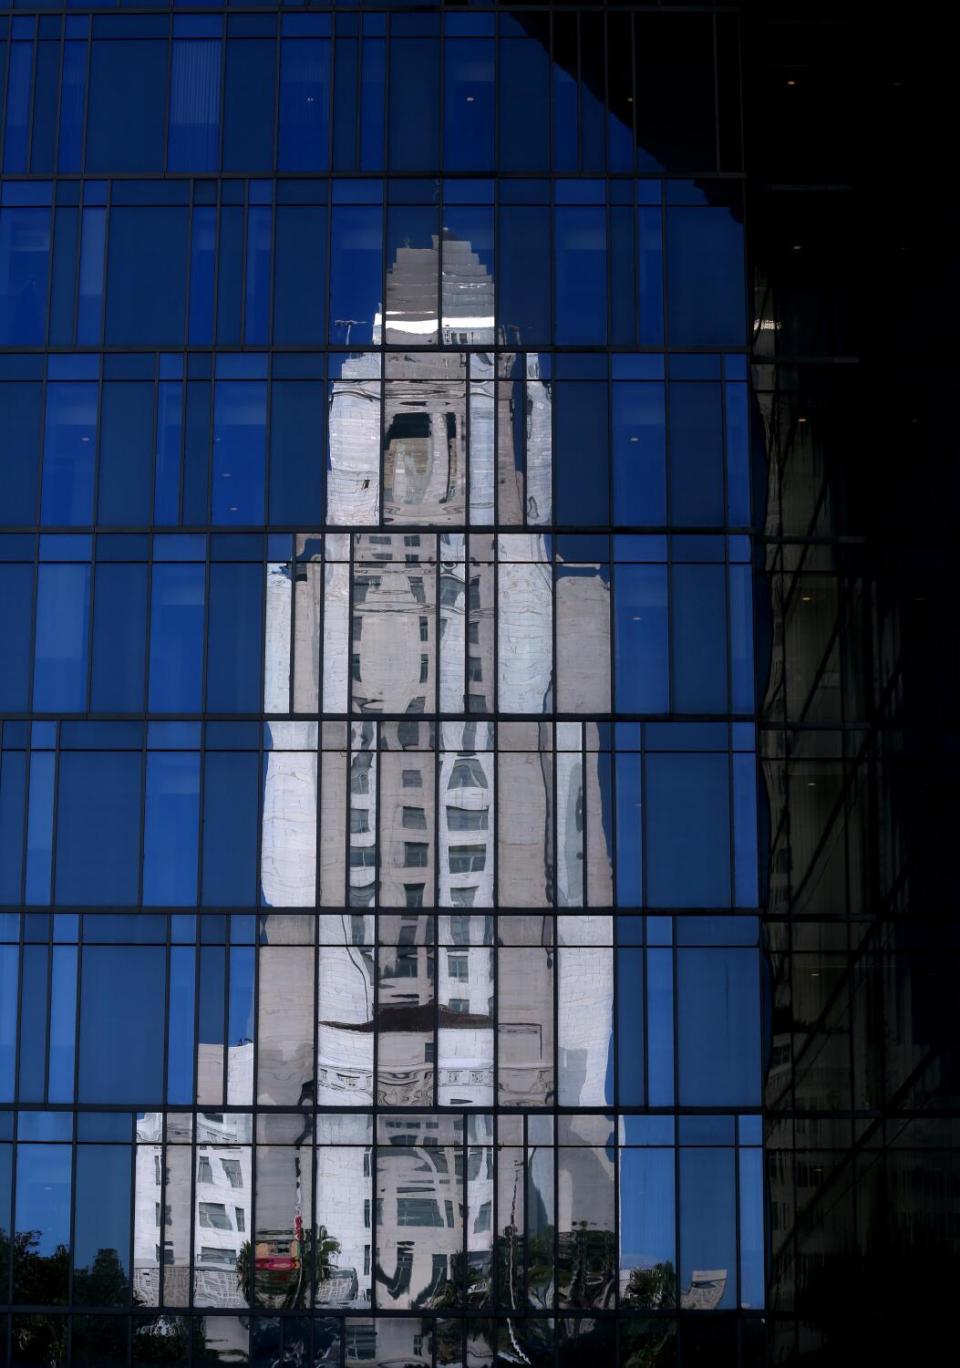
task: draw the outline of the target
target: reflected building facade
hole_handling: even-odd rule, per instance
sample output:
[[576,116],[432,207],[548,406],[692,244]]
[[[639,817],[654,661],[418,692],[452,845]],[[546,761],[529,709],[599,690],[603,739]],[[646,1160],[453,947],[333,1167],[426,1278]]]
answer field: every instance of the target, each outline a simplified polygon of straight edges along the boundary
[[0,592],[9,651],[0,678],[0,1363],[300,1367],[762,1363],[770,1247],[763,1114],[770,1025],[757,766],[760,441],[751,442],[737,14],[732,11],[263,9],[14,15],[9,24],[0,229]]

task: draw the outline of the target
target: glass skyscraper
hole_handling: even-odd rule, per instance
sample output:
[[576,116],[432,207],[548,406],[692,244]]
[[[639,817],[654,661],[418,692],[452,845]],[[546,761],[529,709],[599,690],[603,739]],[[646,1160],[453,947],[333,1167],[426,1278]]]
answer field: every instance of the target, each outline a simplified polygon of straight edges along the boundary
[[[839,1322],[855,1269],[861,1316],[884,1309],[883,1259],[921,1248],[926,1292],[936,1287],[958,1186],[945,1154],[950,1102],[947,1067],[923,1052],[948,1030],[934,961],[950,938],[902,928],[902,916],[940,886],[912,875],[899,741],[912,638],[872,568],[841,450],[851,388],[843,286],[829,273],[823,186],[852,156],[814,116],[830,85],[818,33],[775,6],[560,6],[87,4],[16,0],[0,27],[0,1365],[468,1368],[826,1363],[858,1342]],[[884,1219],[915,1233],[876,1243]]]

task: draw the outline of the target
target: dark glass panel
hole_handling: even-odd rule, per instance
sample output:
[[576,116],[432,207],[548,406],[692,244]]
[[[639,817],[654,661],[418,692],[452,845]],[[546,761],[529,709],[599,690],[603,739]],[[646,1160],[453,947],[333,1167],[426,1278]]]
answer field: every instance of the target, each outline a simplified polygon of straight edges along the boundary
[[554,462],[555,470],[555,520],[562,525],[606,525],[609,520],[609,460],[607,439],[608,417],[608,388],[606,384],[585,382],[558,382],[553,387],[555,438]]
[[121,41],[102,39],[92,44],[87,117],[86,168],[88,173],[160,172],[163,168],[163,147],[168,68],[168,44],[164,41],[137,39]]
[[276,44],[274,40],[261,38],[229,39],[227,50],[224,104],[223,167],[224,171],[261,172],[272,170],[274,155],[274,123]]
[[145,650],[147,613],[147,566],[140,564],[101,564],[96,567],[95,583],[91,710],[103,712],[140,712],[144,703]]
[[154,1025],[163,1018],[165,998],[165,950],[160,947],[132,946],[86,946],[83,952],[81,985],[78,1101],[89,1103],[159,1103],[162,1097],[163,1073],[163,1037]]
[[112,209],[110,222],[107,281],[106,342],[112,346],[181,346],[184,337],[188,212],[185,207],[123,207]]
[[142,525],[149,522],[153,490],[153,432],[154,388],[152,383],[106,382],[102,388],[100,422],[100,456],[98,490],[98,522],[108,524]]
[[675,755],[653,754],[646,756],[647,800],[646,806],[647,896],[650,906],[679,907],[722,907],[730,904],[730,853],[728,767],[726,755],[695,754]]
[[131,905],[138,901],[140,820],[141,756],[137,753],[66,752],[61,756],[58,794],[56,879],[57,901],[62,904]]
[[[129,1262],[130,1234],[131,1148],[126,1145],[84,1145],[77,1148],[73,1246],[74,1267],[73,1300],[80,1305],[99,1306],[124,1306],[130,1301]],[[126,1326],[122,1321],[123,1335],[125,1343]],[[126,1363],[125,1352],[120,1362]]]

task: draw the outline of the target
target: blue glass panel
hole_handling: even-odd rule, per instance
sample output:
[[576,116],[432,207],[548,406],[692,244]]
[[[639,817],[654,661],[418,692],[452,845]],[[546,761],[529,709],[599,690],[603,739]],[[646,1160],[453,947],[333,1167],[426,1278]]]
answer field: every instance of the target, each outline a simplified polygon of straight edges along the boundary
[[732,1107],[759,1105],[761,1072],[759,1049],[760,1038],[758,957],[753,949],[709,948],[677,951],[678,1028],[680,1105]]
[[738,383],[724,385],[725,397],[726,443],[727,457],[727,522],[733,526],[747,526],[750,522],[750,477],[748,403],[747,385]]
[[244,320],[244,342],[248,345],[263,345],[269,341],[270,318],[272,209],[265,205],[248,208],[247,221],[246,269]]
[[216,339],[219,345],[236,345],[240,343],[244,280],[243,275],[244,212],[239,206],[223,206],[220,212],[219,235],[219,253],[217,265],[217,316]]
[[152,587],[149,704],[150,711],[169,712],[197,712],[200,706],[203,642],[204,566],[200,565],[159,564],[154,567]]
[[669,385],[671,521],[678,526],[718,526],[724,523],[724,492],[722,434],[721,386],[709,383],[676,383]]
[[33,83],[33,113],[30,156],[30,169],[33,174],[49,174],[54,170],[57,127],[58,92],[60,59],[60,42],[40,41],[36,47]]
[[76,1155],[73,1298],[80,1305],[125,1305],[129,1271],[131,1207],[130,1197],[132,1148],[127,1145],[88,1145],[78,1146]]
[[635,216],[632,206],[610,206],[608,213],[608,247],[610,278],[610,344],[617,346],[632,346],[636,344],[638,299],[635,230]]
[[262,657],[261,634],[263,571],[259,564],[216,564],[211,567],[210,578],[207,673],[207,708],[214,712],[254,712],[260,709]]
[[548,343],[550,339],[550,263],[547,248],[550,237],[550,210],[544,206],[524,206],[503,207],[500,212],[499,311],[499,326],[508,345],[529,347]]
[[421,37],[393,39],[390,50],[389,107],[389,156],[391,169],[405,171],[430,171],[439,165],[439,119],[440,47],[437,39]]
[[33,573],[32,566],[10,564],[0,566],[0,639],[4,644],[0,656],[0,711],[15,712],[24,710],[28,707],[29,690]]
[[625,712],[667,712],[669,707],[667,593],[667,572],[665,566],[620,564],[615,569],[615,677],[617,710]]
[[675,1153],[673,1149],[651,1148],[625,1148],[620,1151],[620,1266],[625,1285],[620,1302],[626,1306],[654,1306],[658,1309],[667,1309],[674,1304],[674,1296],[669,1294],[662,1302],[658,1300],[655,1289],[675,1283],[676,1253],[676,1202]]
[[358,101],[360,94],[360,82],[358,78],[357,64],[361,46],[357,38],[338,37],[335,54],[333,122],[333,154],[332,165],[334,170],[357,170]]
[[52,983],[51,988],[48,1101],[62,1103],[73,1101],[75,1088],[77,965],[79,956],[75,946],[58,946],[52,950]]
[[5,751],[0,759],[0,903],[15,904],[20,903],[25,811],[26,752]]
[[155,524],[171,526],[178,524],[180,514],[181,448],[183,425],[183,384],[178,381],[160,382],[157,393],[154,516]]
[[25,890],[27,904],[44,905],[50,902],[52,865],[54,798],[55,757],[52,752],[33,752],[30,763],[28,823]]
[[64,1144],[22,1144],[18,1146],[15,1202],[19,1250],[14,1269],[14,1295],[16,1300],[26,1300],[36,1293],[35,1255],[47,1260],[44,1293],[49,1304],[66,1302],[68,1287],[68,1264],[66,1259],[51,1259],[61,1247],[66,1250],[70,1247],[72,1171],[72,1148]]
[[618,382],[613,385],[612,397],[614,508],[614,522],[618,525],[662,525],[666,520],[666,441],[663,385],[657,383],[643,382],[630,383]]
[[77,249],[80,220],[79,210],[72,208],[57,208],[54,215],[55,231],[50,303],[49,342],[50,346],[71,346],[75,338],[77,278]]
[[187,525],[206,523],[209,517],[209,464],[212,420],[211,407],[211,385],[205,381],[187,381],[183,460],[182,522]]
[[190,1104],[194,1098],[194,1079],[195,961],[196,952],[193,948],[174,946],[170,953],[170,981],[167,1099],[170,1104]]
[[324,207],[306,206],[279,206],[276,212],[275,273],[274,288],[274,344],[314,345],[324,336],[325,320],[327,211]]
[[199,757],[197,753],[153,753],[148,756],[147,773],[144,848],[144,876],[143,899],[145,905],[192,905],[196,900],[199,829]]
[[84,525],[92,522],[94,456],[96,447],[97,387],[94,383],[55,382],[47,385],[41,506],[41,521],[47,525]]
[[138,902],[141,768],[141,754],[125,752],[66,752],[61,755],[57,810],[56,896],[58,904],[107,905],[129,905]]
[[203,904],[217,906],[253,906],[256,900],[256,861],[257,843],[259,756],[254,753],[217,753],[207,755],[205,771],[203,849]]
[[25,946],[22,955],[22,979],[20,1005],[19,1099],[22,1103],[44,1101],[48,1030],[47,1011],[50,966],[47,946]]
[[666,949],[647,949],[647,1000],[648,1006],[647,1029],[648,1051],[648,1105],[654,1107],[673,1106],[675,1094],[674,1081],[674,1008],[673,953]]
[[680,1207],[681,1293],[692,1288],[697,1272],[711,1283],[706,1293],[711,1308],[722,1310],[737,1306],[736,1214],[734,1153],[732,1149],[706,1149],[682,1149],[680,1153]]
[[384,166],[385,154],[385,43],[379,38],[364,38],[362,45],[360,151],[362,171],[379,170]]
[[555,266],[556,300],[555,339],[558,344],[603,344],[606,339],[606,306],[607,294],[605,228],[605,211],[598,208],[564,206],[555,209]]
[[609,458],[607,438],[608,422],[608,389],[606,383],[586,382],[558,382],[553,385],[553,399],[555,430],[554,449],[554,513],[557,524],[578,526],[605,525],[609,522]]
[[662,226],[660,209],[642,208],[637,211],[638,235],[639,342],[643,346],[662,346],[664,335]]
[[745,290],[743,228],[728,209],[719,207],[689,208],[672,207],[667,210],[668,258],[669,338],[670,346],[737,347],[745,343]]
[[554,63],[552,70],[553,80],[553,166],[555,171],[575,171],[578,167],[578,86],[576,77],[558,63]]
[[36,520],[37,493],[39,465],[41,408],[41,387],[37,382],[0,383],[0,521],[6,525],[29,524]]
[[50,210],[46,208],[11,208],[0,209],[0,344],[7,346],[40,346],[45,338],[47,295],[50,264]]
[[39,712],[78,712],[86,708],[90,567],[86,564],[46,564],[39,567],[38,578],[33,707]]
[[[14,1095],[16,1060],[16,1038],[19,966],[19,953],[17,945],[0,945],[0,1100],[8,1102],[13,1100]],[[0,1211],[8,1217],[3,1228],[9,1229],[8,1208],[5,1202],[7,1190],[0,1184]],[[4,1180],[9,1181],[9,1172],[0,1175],[0,1183]]]
[[172,62],[168,138],[168,169],[172,171],[202,172],[216,170],[219,162],[220,136],[221,42],[214,39],[175,40],[172,46]]
[[276,42],[272,39],[237,39],[228,41],[224,110],[223,167],[225,171],[259,172],[272,170],[274,154],[274,127]]
[[142,525],[150,521],[153,478],[153,422],[154,388],[152,383],[105,382],[102,389],[101,408],[100,464],[98,487],[98,522],[108,524]]
[[650,906],[677,907],[721,907],[730,905],[730,846],[728,769],[727,756],[719,754],[648,754],[646,758],[646,811],[647,895]]
[[621,948],[617,952],[618,1054],[618,1103],[623,1106],[641,1106],[645,1104],[644,1063],[645,1059],[644,1026],[645,1018],[644,959],[642,950]]
[[735,889],[734,904],[738,907],[757,907],[759,900],[758,882],[759,864],[757,825],[757,783],[756,760],[752,752],[733,755],[734,847]]
[[704,565],[674,564],[672,573],[671,598],[673,657],[673,707],[676,712],[695,713],[724,712],[727,708],[727,652],[725,570],[722,565]]
[[99,564],[96,569],[95,585],[91,709],[96,712],[140,712],[144,703],[145,650],[147,613],[147,568],[145,564]]
[[493,163],[494,141],[494,44],[490,39],[447,39],[444,50],[444,164],[448,170],[477,171],[489,169]]
[[193,210],[192,216],[189,291],[189,342],[193,345],[209,345],[213,338],[215,271],[216,212],[213,207],[198,207]]
[[87,45],[85,41],[67,40],[64,45],[63,68],[60,95],[60,128],[58,158],[58,168],[61,173],[78,172],[81,167],[83,139],[83,122],[86,93]]
[[383,224],[381,206],[339,206],[333,210],[331,241],[330,341],[337,344],[370,342],[373,338],[374,321],[382,311],[382,242]]
[[282,41],[280,64],[280,100],[279,169],[286,171],[325,171],[329,165],[330,43],[327,39],[299,38]]
[[104,269],[104,250],[106,238],[106,212],[101,208],[85,208],[82,213],[81,247],[77,312],[77,342],[82,345],[96,345],[100,343],[103,325]]
[[548,53],[542,43],[527,38],[503,38],[499,45],[499,116],[500,130],[499,163],[502,170],[536,172],[548,170],[550,157],[549,130],[549,99],[550,65]]
[[751,1310],[763,1309],[765,1300],[764,1188],[763,1153],[759,1150],[743,1149],[738,1153],[739,1169],[740,1218],[739,1234],[740,1240],[740,1305]]
[[617,905],[621,907],[639,907],[643,904],[641,819],[642,815],[642,772],[640,754],[622,753],[617,755],[616,770],[617,819]]
[[94,41],[92,46],[88,103],[86,169],[88,173],[158,172],[163,169],[163,148],[167,85],[168,47],[166,41],[134,39],[125,41],[107,40]]
[[83,953],[79,1053],[79,1098],[80,1102],[113,1103],[159,1102],[162,1098],[163,1064],[163,1034],[150,1026],[163,1018],[165,1003],[165,950],[161,947],[139,946],[86,946]]
[[274,381],[271,387],[271,415],[269,505],[269,519],[272,524],[312,525],[322,521],[325,398],[323,381]]
[[188,210],[180,206],[148,207],[113,207],[110,218],[106,335],[107,344],[115,346],[180,346],[184,335],[186,262]]
[[266,417],[266,383],[258,381],[222,381],[215,385],[213,492],[213,521],[220,525],[262,523],[264,519]]
[[15,42],[9,46],[9,64],[7,77],[6,112],[4,139],[3,170],[6,175],[21,173],[27,171],[27,153],[28,149],[30,96],[33,56],[33,43]]
[[755,705],[753,626],[753,595],[752,572],[750,565],[731,565],[728,570],[730,606],[730,638],[732,709],[737,712],[753,712]]

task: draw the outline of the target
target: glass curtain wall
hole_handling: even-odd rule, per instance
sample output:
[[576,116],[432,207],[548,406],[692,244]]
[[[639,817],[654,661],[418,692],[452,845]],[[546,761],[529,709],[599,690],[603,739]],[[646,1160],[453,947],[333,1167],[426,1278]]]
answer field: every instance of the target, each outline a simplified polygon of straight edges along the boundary
[[90,1365],[511,1365],[759,1363],[763,1345],[766,1272],[762,1104],[770,1018],[761,906],[754,627],[754,465],[749,398],[737,14],[725,11],[217,8],[95,11],[75,5],[2,15],[0,277],[0,1363]]

